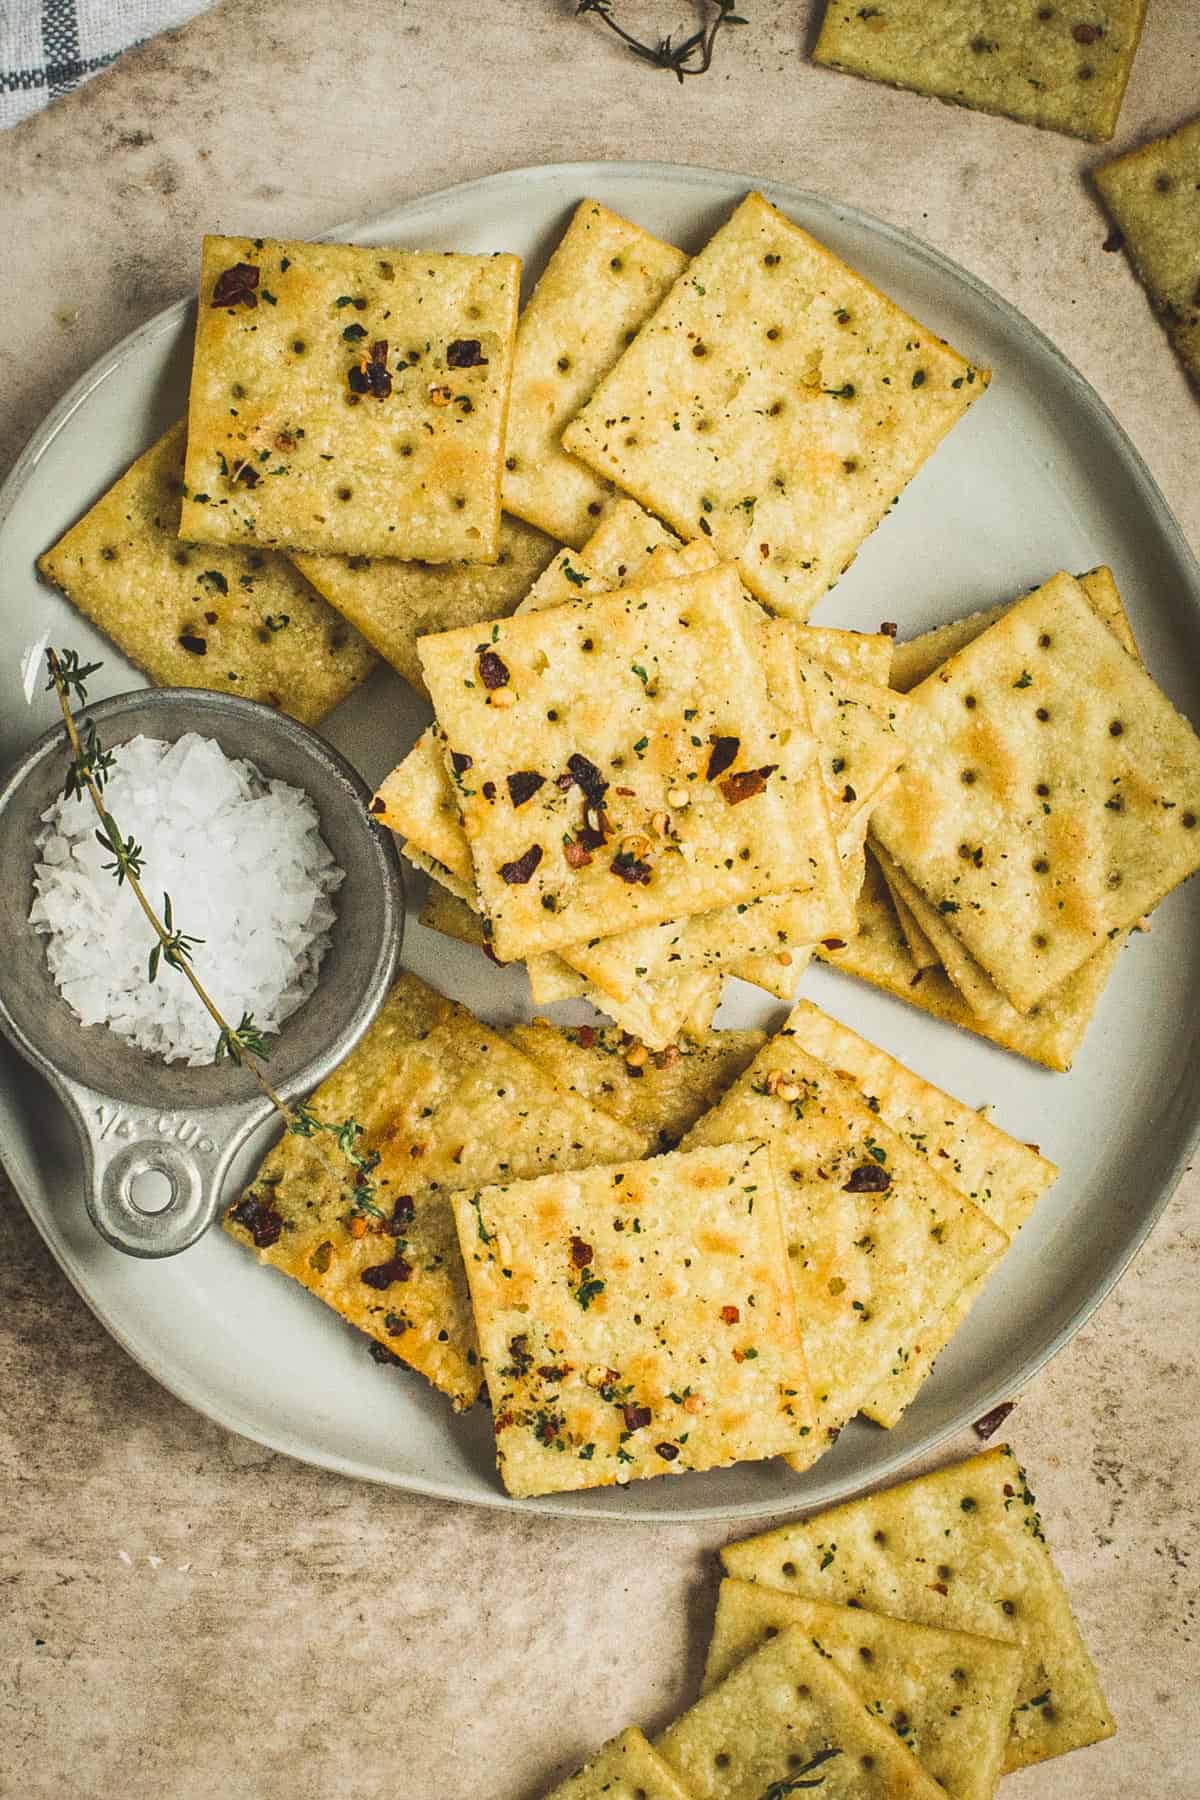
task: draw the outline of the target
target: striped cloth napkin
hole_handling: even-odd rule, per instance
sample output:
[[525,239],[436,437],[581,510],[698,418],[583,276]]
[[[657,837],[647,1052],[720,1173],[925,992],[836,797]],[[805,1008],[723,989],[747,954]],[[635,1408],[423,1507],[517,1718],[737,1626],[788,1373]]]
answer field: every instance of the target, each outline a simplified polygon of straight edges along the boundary
[[0,128],[11,126],[74,88],[116,60],[123,52],[205,10],[208,0],[0,0]]

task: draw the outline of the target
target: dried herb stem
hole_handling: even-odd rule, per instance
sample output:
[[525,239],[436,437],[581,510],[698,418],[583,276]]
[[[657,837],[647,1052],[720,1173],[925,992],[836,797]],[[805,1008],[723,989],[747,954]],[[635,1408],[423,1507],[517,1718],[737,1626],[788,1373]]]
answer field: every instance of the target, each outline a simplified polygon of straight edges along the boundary
[[715,13],[707,22],[677,43],[670,34],[648,43],[638,39],[620,24],[613,14],[613,0],[577,0],[576,15],[594,15],[627,46],[633,55],[657,68],[671,71],[682,84],[685,77],[705,74],[711,66],[717,37],[723,27],[747,25],[749,21],[734,10],[737,0],[704,0],[704,4],[715,6]]

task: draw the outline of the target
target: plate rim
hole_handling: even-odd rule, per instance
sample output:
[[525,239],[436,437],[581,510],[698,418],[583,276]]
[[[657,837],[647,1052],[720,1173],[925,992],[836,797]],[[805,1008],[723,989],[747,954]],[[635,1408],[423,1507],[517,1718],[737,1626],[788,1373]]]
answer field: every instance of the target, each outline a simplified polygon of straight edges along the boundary
[[[458,1505],[626,1525],[729,1522],[798,1515],[894,1480],[916,1461],[940,1453],[949,1440],[1005,1400],[1015,1399],[1097,1311],[1124,1275],[1169,1205],[1200,1144],[1200,1096],[1196,1098],[1182,1141],[1151,1205],[1140,1213],[1136,1226],[1105,1275],[1057,1328],[1046,1333],[1022,1360],[1016,1381],[990,1386],[966,1416],[936,1426],[920,1447],[897,1449],[832,1502],[767,1497],[686,1510],[652,1506],[631,1513],[606,1498],[623,1490],[593,1490],[582,1508],[579,1494],[517,1499],[500,1488],[465,1493],[450,1480],[389,1473],[333,1451],[295,1444],[241,1417],[236,1406],[210,1401],[182,1371],[166,1374],[77,1279],[54,1222],[19,1176],[20,1159],[0,1128],[0,1162],[34,1227],[72,1288],[108,1334],[141,1369],[182,1404],[221,1427],[275,1452],[343,1476]],[[1200,623],[1200,562],[1140,450],[1102,396],[1040,327],[982,278],[916,234],[861,208],[791,183],[757,179],[721,166],[601,158],[508,167],[433,190],[314,235],[311,242],[370,234],[381,217],[415,223],[447,203],[513,185],[573,182],[583,194],[597,173],[644,185],[664,181],[724,197],[732,183],[759,192],[780,206],[811,205],[902,250],[928,269],[964,288],[1054,363],[1083,411],[1099,421],[1137,475],[1141,497],[1186,575],[1183,604]],[[0,487],[0,533],[45,453],[93,392],[111,379],[140,348],[181,325],[194,301],[188,294],[154,313],[99,356],[67,390],[36,427]]]

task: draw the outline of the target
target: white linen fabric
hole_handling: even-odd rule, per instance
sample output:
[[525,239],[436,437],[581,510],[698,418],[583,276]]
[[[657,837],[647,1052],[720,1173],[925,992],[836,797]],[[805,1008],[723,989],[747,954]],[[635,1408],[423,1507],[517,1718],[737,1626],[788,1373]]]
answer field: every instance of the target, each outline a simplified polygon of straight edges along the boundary
[[0,129],[15,124],[110,65],[125,51],[162,31],[180,25],[206,8],[206,0],[0,0]]

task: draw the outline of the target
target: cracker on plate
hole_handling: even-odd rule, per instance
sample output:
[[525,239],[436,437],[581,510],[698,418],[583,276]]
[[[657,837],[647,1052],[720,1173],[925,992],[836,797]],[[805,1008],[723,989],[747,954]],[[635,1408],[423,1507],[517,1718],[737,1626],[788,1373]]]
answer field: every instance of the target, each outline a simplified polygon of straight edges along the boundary
[[[882,1119],[979,1207],[1012,1240],[1059,1172],[1033,1145],[1014,1139],[971,1106],[931,1085],[895,1059],[807,1001],[797,1003],[787,1024],[804,1049],[853,1081]],[[888,1378],[861,1408],[865,1415],[888,1428],[896,1424],[932,1369],[934,1360],[965,1318],[989,1276],[985,1273],[964,1289],[916,1345],[902,1371]]]
[[285,1135],[266,1157],[244,1192],[226,1211],[225,1227],[237,1240],[257,1248],[260,1260],[288,1274],[429,1379],[463,1408],[476,1400],[481,1381],[474,1327],[447,1194],[463,1180],[503,1179],[639,1152],[636,1133],[563,1091],[513,1045],[413,976],[404,974],[356,1049],[314,1093],[310,1105],[318,1117],[361,1124],[360,1151],[380,1153],[371,1208],[354,1200],[355,1171],[328,1138]]
[[1008,1238],[972,1200],[955,1188],[878,1116],[853,1084],[807,1053],[786,1025],[684,1140],[685,1147],[754,1138],[770,1145],[779,1185],[789,1255],[816,1406],[817,1426],[801,1454],[788,1458],[797,1469],[810,1466],[890,1372],[903,1368],[924,1335],[967,1284],[995,1262]]
[[500,522],[498,555],[494,564],[405,562],[399,559],[296,554],[291,559],[310,583],[420,694],[426,692],[415,645],[419,636],[511,613],[555,556],[555,542],[531,526],[503,514]]
[[[912,639],[894,642],[889,684],[903,693],[908,693],[954,655],[1001,618],[1013,602],[1002,602],[997,605],[935,627]],[[1132,655],[1139,653],[1111,568],[1100,565],[1077,577],[1090,604]]]
[[575,983],[581,984],[581,995],[651,1050],[662,1051],[682,1037],[697,1038],[708,1031],[720,1000],[722,971],[694,967],[674,972],[649,971],[621,984],[617,994],[597,984],[577,946],[569,946],[560,954],[552,952],[530,956],[526,964],[533,1000],[540,1006],[572,995]]
[[500,484],[521,268],[517,258],[210,236],[203,240],[188,427],[182,534],[201,542],[249,543],[293,550],[426,560],[495,562],[499,552]]
[[505,507],[566,543],[579,548],[592,531],[611,494],[611,487],[562,450],[561,431],[617,360],[633,334],[653,312],[686,264],[687,256],[591,199],[581,201],[521,314],[518,326],[502,490]]
[[38,562],[39,569],[157,685],[207,688],[276,706],[307,724],[315,724],[359,684],[375,663],[370,646],[315,591],[287,559],[268,551],[196,546],[179,538],[185,428],[181,421],[148,450]]
[[646,1155],[674,1148],[699,1117],[710,1108],[753,1059],[767,1039],[762,1031],[711,1030],[695,1043],[684,1043],[653,1053],[615,1028],[591,1025],[560,1027],[538,1020],[509,1028],[510,1039],[562,1086],[640,1134]]
[[447,764],[445,736],[435,723],[423,732],[402,762],[390,773],[373,796],[370,809],[376,820],[406,840],[406,855],[415,847],[473,892],[474,874],[469,845],[462,829],[457,795],[463,784],[473,781],[470,761],[460,754],[454,764]]
[[880,857],[880,870],[886,885],[910,954],[916,967],[923,970],[941,967],[941,957],[891,878],[888,859]]
[[689,541],[703,535],[723,557],[735,563],[748,588],[781,615],[802,620],[853,559],[860,544],[988,379],[757,194],[750,195],[687,268],[667,298],[562,437],[566,449],[615,482]]
[[1026,1014],[1019,1014],[930,903],[879,845],[873,849],[895,905],[901,899],[936,956],[941,968],[978,1019],[1003,1024],[1023,1019],[1032,1026],[1045,1019],[1049,1033],[1082,1037],[1130,934],[1127,930],[1118,932]]
[[875,855],[868,851],[864,884],[857,903],[857,934],[843,942],[832,941],[818,946],[816,954],[823,961],[961,1029],[969,1031],[1059,1073],[1069,1069],[1109,974],[1096,957],[1052,996],[1022,1016],[995,989],[993,1003],[983,1012],[971,1007],[941,967],[922,969],[912,956]]
[[872,1715],[840,1669],[811,1642],[807,1631],[792,1627],[752,1653],[659,1738],[656,1746],[699,1800],[777,1800],[806,1786],[816,1787],[821,1800],[944,1800],[944,1790],[928,1775],[889,1723]]
[[914,727],[903,780],[890,790],[872,816],[872,832],[1016,1008],[1025,1013],[1200,865],[1200,738],[1094,612],[1077,580],[1061,573],[1024,599],[911,693],[922,714]]
[[1096,141],[1112,137],[1140,36],[1147,0],[1090,0],[1085,9],[1060,5],[1000,4],[993,0],[884,0],[872,5],[853,5],[850,0],[829,0],[814,54],[817,63],[944,100]]
[[453,1203],[493,1410],[498,1462],[508,1492],[521,1496],[587,1488],[772,1456],[797,1447],[811,1417],[811,1402],[770,1157],[763,1145],[741,1143],[458,1192]]
[[853,1604],[924,1624],[1013,1640],[1021,1646],[1024,1662],[1005,1761],[1009,1771],[1111,1736],[1115,1728],[1044,1535],[1034,1497],[1010,1447],[1004,1446],[729,1547],[720,1554],[728,1574],[841,1605]]
[[637,1727],[630,1727],[609,1743],[579,1771],[553,1790],[546,1800],[693,1800]]
[[494,925],[496,952],[506,959],[785,890],[800,890],[827,878],[814,846],[814,806],[823,806],[812,736],[772,708],[736,576],[727,568],[494,623],[483,637],[473,628],[421,640],[420,655],[451,758],[471,758],[457,796],[483,908]]
[[1200,384],[1200,117],[1091,171],[1106,208],[1118,226],[1135,269],[1180,358],[1195,383]]
[[1017,1645],[999,1639],[915,1624],[858,1608],[815,1601],[754,1582],[728,1578],[721,1582],[702,1690],[706,1694],[767,1640],[793,1627],[804,1631],[815,1649],[832,1662],[859,1693],[869,1713],[895,1730],[923,1767],[954,1800],[992,1800],[999,1781],[1022,1662]]

